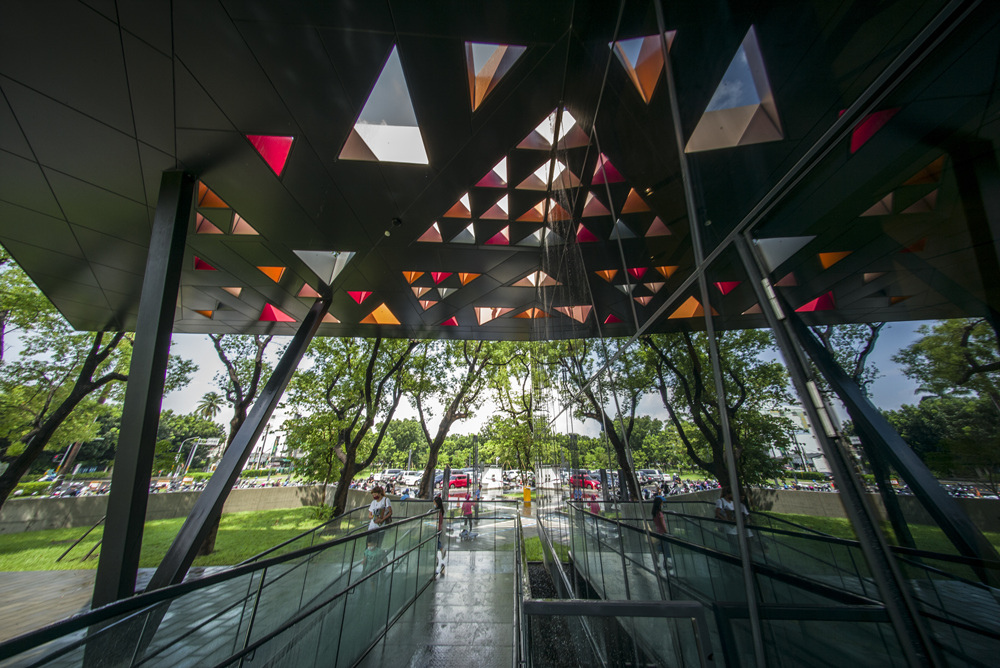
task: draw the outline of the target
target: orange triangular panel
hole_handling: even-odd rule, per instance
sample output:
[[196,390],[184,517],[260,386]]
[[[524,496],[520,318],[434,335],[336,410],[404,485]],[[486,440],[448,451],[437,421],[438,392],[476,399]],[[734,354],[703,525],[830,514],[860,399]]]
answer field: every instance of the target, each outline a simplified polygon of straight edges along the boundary
[[819,259],[824,269],[827,269],[851,254],[851,251],[846,251],[842,252],[827,252],[818,254]]
[[203,183],[199,181],[199,186],[198,207],[203,208],[229,208],[226,203]]
[[631,189],[622,208],[621,213],[625,214],[649,211],[648,205],[644,202],[634,189]]
[[890,305],[895,305],[904,301],[912,297],[912,295],[907,295],[903,296],[894,296],[890,297]]
[[599,276],[605,280],[610,283],[614,278],[619,271],[616,269],[611,269],[607,270],[602,270],[594,272]]
[[634,297],[634,300],[644,306],[649,304],[648,303],[652,300],[653,296],[642,296],[638,297]]
[[888,215],[892,214],[893,198],[893,194],[891,192],[884,197],[862,213],[859,215],[862,217],[866,217]]
[[363,324],[396,325],[400,325],[400,322],[384,303],[378,306],[373,312],[360,321]]
[[666,278],[668,279],[675,273],[679,266],[658,266],[654,268]]
[[519,222],[543,222],[545,218],[545,201],[543,200],[520,216],[517,220]]
[[206,318],[211,319],[213,318],[214,312],[215,311],[209,310],[195,310],[195,312],[201,315]]
[[464,286],[479,277],[482,274],[476,273],[464,273],[460,272],[458,275],[461,283]]
[[915,253],[922,252],[926,249],[927,239],[923,238],[905,247],[899,252],[904,253]]
[[[674,319],[696,317],[704,315],[704,309],[700,302],[695,297],[691,296],[667,318]],[[712,316],[719,314],[713,307]]]
[[468,194],[467,193],[445,213],[443,217],[464,218],[470,218],[471,214]]
[[559,204],[551,200],[550,203],[548,221],[562,221],[569,220],[572,216],[566,209]]
[[904,185],[917,185],[937,183],[941,180],[946,156],[942,155],[925,167],[904,183]]
[[426,272],[418,271],[403,271],[403,275],[408,284],[412,284],[416,280],[422,276]]
[[535,319],[552,317],[547,313],[540,309],[532,307],[523,312],[516,315],[513,317],[520,319]]
[[279,266],[258,266],[257,268],[269,278],[276,283],[280,281],[287,267]]
[[419,304],[420,304],[423,310],[426,310],[438,303],[436,300],[419,300]]

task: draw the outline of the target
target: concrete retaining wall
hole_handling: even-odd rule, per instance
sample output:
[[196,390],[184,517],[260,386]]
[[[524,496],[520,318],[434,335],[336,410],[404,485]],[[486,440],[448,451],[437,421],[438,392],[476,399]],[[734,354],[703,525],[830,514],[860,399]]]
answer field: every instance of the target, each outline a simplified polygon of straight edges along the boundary
[[[791,490],[772,490],[754,489],[752,493],[756,510],[793,514],[847,518],[838,493]],[[981,531],[1000,532],[1000,500],[960,498],[956,500],[973,522]],[[914,496],[900,495],[898,499],[904,515],[911,524],[934,525],[934,521]],[[708,501],[713,503],[720,497],[717,489],[670,497],[669,500],[688,501]],[[887,519],[883,502],[879,494],[873,494],[868,496],[883,519]]]
[[[15,533],[45,529],[92,526],[105,515],[109,496],[105,495],[64,498],[33,498],[9,500],[0,511],[0,534]],[[223,513],[231,513],[290,508],[323,504],[326,499],[324,485],[310,486],[238,489],[231,492],[223,508]],[[149,495],[146,517],[147,521],[188,516],[200,492],[168,492]]]

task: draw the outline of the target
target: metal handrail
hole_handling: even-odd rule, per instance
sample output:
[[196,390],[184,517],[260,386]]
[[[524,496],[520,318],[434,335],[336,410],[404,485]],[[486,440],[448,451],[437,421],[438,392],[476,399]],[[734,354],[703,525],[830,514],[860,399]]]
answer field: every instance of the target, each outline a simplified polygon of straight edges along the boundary
[[[114,602],[72,618],[35,630],[0,643],[0,656],[15,656],[38,646],[57,639],[70,633],[113,620],[117,623],[125,620],[116,618],[138,612],[157,604],[173,600],[185,594],[221,583],[299,558],[323,551],[363,536],[394,528],[400,524],[422,519],[432,514],[434,510],[405,519],[392,525],[314,545],[272,558],[240,566],[194,580],[179,583]],[[71,645],[68,650],[86,642],[89,638],[85,638]]]

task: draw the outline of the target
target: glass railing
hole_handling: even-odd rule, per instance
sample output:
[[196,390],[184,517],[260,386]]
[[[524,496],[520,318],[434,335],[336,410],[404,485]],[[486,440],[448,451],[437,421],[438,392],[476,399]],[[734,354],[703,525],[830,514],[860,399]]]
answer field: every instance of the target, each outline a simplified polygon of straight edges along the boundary
[[[126,666],[263,664],[308,665],[329,664],[334,656],[348,665],[359,660],[434,576],[437,519],[431,512],[398,520],[390,526],[337,539],[124,600],[0,645],[5,666],[76,666],[84,664]],[[349,605],[352,615],[343,615]]]

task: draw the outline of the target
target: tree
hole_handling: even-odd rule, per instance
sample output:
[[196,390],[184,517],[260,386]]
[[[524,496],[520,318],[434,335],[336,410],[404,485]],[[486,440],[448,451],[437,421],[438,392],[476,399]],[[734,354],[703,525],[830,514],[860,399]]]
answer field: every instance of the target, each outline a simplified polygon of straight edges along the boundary
[[496,423],[495,434],[503,433],[506,440],[497,442],[497,446],[505,448],[496,455],[522,471],[531,469],[539,444],[552,433],[547,421],[546,402],[552,386],[550,374],[554,365],[546,357],[550,351],[552,344],[504,344],[503,362],[497,366],[491,382],[498,409],[510,420],[504,423]]
[[[176,414],[170,409],[161,412],[157,430],[157,443],[165,443],[164,458],[154,464],[153,470],[172,470],[178,461],[184,461],[190,451],[182,451],[183,444],[190,440],[223,438],[226,432],[220,425],[204,417],[197,411],[190,414]],[[192,464],[196,469],[207,465],[207,453],[203,449],[200,453],[196,450]],[[193,442],[189,447],[197,447]]]
[[811,328],[829,353],[845,372],[860,388],[867,395],[871,385],[880,375],[878,368],[870,362],[870,356],[873,352],[880,333],[886,322],[873,323],[819,326]]
[[[547,350],[549,361],[564,374],[563,395],[566,400],[573,402],[578,416],[598,421],[615,453],[618,467],[622,470],[631,498],[642,498],[633,470],[630,453],[630,443],[635,424],[637,407],[641,399],[652,387],[651,369],[635,351],[627,351],[614,360],[600,378],[589,384],[604,358],[600,353],[603,342],[592,340],[569,340],[550,344]],[[616,405],[621,410],[613,410]]]
[[271,365],[264,360],[265,351],[274,337],[258,335],[223,335],[209,334],[217,354],[225,369],[225,373],[216,376],[216,382],[223,391],[226,399],[233,408],[233,414],[229,423],[229,432],[226,444],[228,448],[240,427],[245,421],[258,393],[263,375],[271,373]]
[[[418,342],[379,339],[320,338],[314,340],[306,354],[312,365],[296,373],[289,386],[289,399],[287,404],[293,413],[293,423],[309,419],[302,429],[296,428],[297,447],[303,449],[319,445],[331,448],[341,465],[333,504],[335,515],[345,510],[348,489],[355,473],[368,467],[377,458],[380,446],[408,382],[406,363]],[[378,422],[379,427],[374,437],[366,440],[369,432]],[[302,433],[305,427],[311,427],[311,433]]]
[[424,432],[419,421],[413,418],[408,418],[403,420],[391,420],[386,430],[386,434],[380,447],[379,459],[390,467],[411,468],[406,465],[412,452],[412,463],[417,466],[421,466],[420,462],[426,462],[428,445]]
[[213,420],[221,411],[224,404],[224,400],[223,396],[216,392],[208,392],[202,397],[197,406],[196,411],[198,415],[208,420]]
[[[720,331],[717,336],[730,435],[741,485],[759,484],[780,473],[782,463],[770,457],[771,448],[782,450],[788,448],[790,423],[787,419],[771,416],[768,412],[791,400],[787,392],[787,379],[783,366],[779,362],[762,360],[762,355],[771,345],[769,333],[758,330]],[[700,468],[715,477],[725,487],[732,483],[725,460],[723,434],[706,335],[681,332],[674,334],[654,335],[643,338],[643,348],[654,375],[654,385],[690,459]]]
[[920,383],[920,391],[939,396],[981,396],[988,399],[1000,413],[1000,355],[996,333],[985,319],[958,319],[939,322],[932,326],[922,325],[917,331],[921,337],[895,355],[891,360],[903,366],[904,374]]

